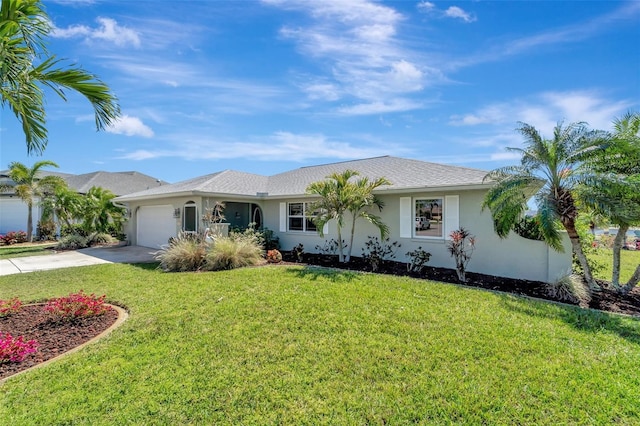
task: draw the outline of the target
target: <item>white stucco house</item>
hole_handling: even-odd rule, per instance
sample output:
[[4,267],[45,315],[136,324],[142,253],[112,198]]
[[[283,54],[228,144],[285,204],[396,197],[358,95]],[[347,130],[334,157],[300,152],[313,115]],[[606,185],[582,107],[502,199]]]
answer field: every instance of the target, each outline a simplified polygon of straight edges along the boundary
[[[117,195],[122,195],[168,184],[156,178],[135,171],[115,172],[98,171],[79,175],[46,170],[40,170],[38,176],[57,176],[65,180],[68,186],[80,194],[86,194],[92,186],[96,186],[106,189]],[[26,230],[28,211],[27,205],[11,188],[0,193],[0,234],[12,231]],[[0,184],[10,187],[16,185],[9,176],[9,170],[2,170],[0,174]],[[34,232],[36,224],[42,214],[39,200],[35,200],[33,208]]]
[[[337,237],[335,221],[329,223],[324,237],[320,237],[313,223],[305,217],[306,210],[313,197],[304,193],[310,183],[323,180],[332,173],[350,169],[370,178],[386,177],[392,185],[380,187],[376,193],[385,203],[384,209],[378,213],[389,227],[391,240],[402,244],[396,260],[406,261],[405,253],[421,247],[432,254],[429,266],[453,268],[455,264],[445,245],[450,232],[463,226],[476,236],[476,249],[468,267],[469,271],[500,276],[550,282],[571,270],[571,256],[567,237],[565,254],[554,252],[541,242],[525,239],[515,234],[506,239],[499,239],[494,232],[490,212],[481,208],[484,196],[491,183],[482,181],[487,171],[387,156],[300,168],[271,176],[227,170],[118,197],[114,201],[126,205],[130,213],[126,231],[132,244],[158,248],[181,231],[199,231],[204,225],[201,219],[206,208],[217,201],[226,203],[225,217],[232,226],[245,227],[252,222],[272,230],[279,237],[282,250],[289,250],[301,242],[307,252],[314,252],[316,246]],[[378,229],[365,221],[358,221],[352,255],[359,256],[368,236],[379,236]]]

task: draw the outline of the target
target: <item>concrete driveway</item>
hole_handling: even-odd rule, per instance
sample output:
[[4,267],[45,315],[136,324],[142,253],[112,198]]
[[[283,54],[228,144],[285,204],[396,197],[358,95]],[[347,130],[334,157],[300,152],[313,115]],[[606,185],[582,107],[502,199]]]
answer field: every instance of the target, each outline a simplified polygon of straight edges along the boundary
[[124,246],[120,247],[95,247],[73,251],[69,251],[48,255],[22,257],[11,259],[0,259],[0,276],[20,273],[99,264],[116,263],[148,263],[155,262],[154,254],[157,250],[145,247],[135,246]]

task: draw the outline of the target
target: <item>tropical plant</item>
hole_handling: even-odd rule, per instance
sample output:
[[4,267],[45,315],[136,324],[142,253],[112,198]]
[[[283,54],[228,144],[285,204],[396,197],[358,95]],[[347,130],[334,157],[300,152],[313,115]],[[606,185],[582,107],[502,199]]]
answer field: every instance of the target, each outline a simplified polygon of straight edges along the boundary
[[47,144],[46,114],[43,87],[48,87],[64,100],[66,100],[64,89],[72,89],[87,98],[94,108],[96,128],[101,130],[110,125],[121,114],[116,98],[107,86],[94,75],[73,64],[66,68],[59,67],[61,61],[47,51],[46,40],[51,30],[51,22],[39,0],[2,0],[0,12],[0,55],[2,59],[0,67],[0,91],[2,107],[8,106],[21,123],[26,140],[27,153],[42,153]]
[[27,223],[27,238],[29,242],[33,242],[33,206],[41,200],[48,194],[53,193],[57,187],[66,185],[63,179],[57,176],[42,176],[40,172],[42,168],[49,166],[54,167],[59,167],[54,161],[43,160],[35,163],[31,168],[19,162],[13,162],[9,164],[9,177],[15,184],[14,186],[8,185],[2,185],[2,190],[12,190],[26,203],[28,208]]
[[520,165],[503,167],[492,171],[485,176],[485,181],[492,181],[496,184],[487,192],[482,208],[489,208],[492,214],[495,232],[502,238],[506,238],[515,225],[523,216],[528,207],[527,203],[534,196],[540,222],[540,230],[546,243],[557,251],[563,251],[560,225],[567,231],[574,255],[578,258],[583,270],[585,281],[592,290],[600,288],[594,279],[583,251],[575,223],[578,212],[574,193],[579,184],[593,185],[598,181],[598,176],[583,166],[601,149],[607,147],[608,139],[605,132],[589,130],[584,123],[572,123],[566,126],[560,123],[555,127],[552,140],[543,138],[535,127],[522,122],[517,130],[524,136],[524,148],[507,148],[521,155]]
[[582,186],[579,192],[579,200],[589,208],[593,215],[607,218],[609,222],[620,227],[613,241],[613,267],[611,283],[614,289],[622,293],[627,293],[635,287],[640,280],[640,265],[636,267],[636,272],[626,284],[622,285],[620,281],[620,271],[621,261],[620,252],[625,243],[627,231],[634,225],[640,225],[640,113],[627,112],[622,118],[613,121],[614,132],[611,139],[612,143],[604,150],[598,151],[594,159],[588,163],[593,172],[604,176],[607,180],[600,180],[596,184]]
[[25,341],[23,336],[14,337],[9,333],[4,333],[0,332],[0,363],[7,362],[22,362],[26,356],[37,351],[38,343],[34,340]]
[[378,271],[381,265],[387,260],[395,259],[397,250],[401,247],[401,244],[396,241],[392,242],[387,237],[381,241],[376,237],[368,236],[368,240],[365,242],[365,246],[362,250],[362,256],[364,261],[370,266],[372,271],[374,272]]
[[88,247],[88,238],[78,234],[70,234],[61,238],[56,245],[56,249],[65,250],[75,250],[84,248]]
[[52,314],[56,317],[63,319],[71,319],[83,317],[88,317],[101,315],[114,309],[105,303],[106,295],[97,296],[93,293],[87,294],[81,289],[78,293],[71,293],[67,296],[50,299],[44,308],[45,311]]
[[71,228],[74,223],[74,220],[79,218],[82,210],[83,197],[65,184],[55,187],[53,193],[48,195],[42,200],[43,212],[43,217],[56,217],[59,228]]
[[450,235],[450,239],[447,243],[447,248],[451,255],[455,259],[456,265],[456,270],[458,278],[461,282],[465,283],[467,282],[466,275],[466,269],[475,248],[475,236],[472,236],[469,231],[462,227],[457,230],[452,231]]
[[268,263],[278,263],[282,262],[282,255],[280,251],[276,249],[272,249],[267,251],[266,255],[266,259]]
[[125,208],[117,206],[111,201],[117,196],[110,191],[99,187],[95,187],[90,188],[83,200],[82,207],[81,216],[83,220],[83,228],[88,232],[108,233],[113,223],[120,229],[125,220]]
[[351,216],[351,231],[347,255],[344,254],[344,245],[340,244],[338,248],[339,262],[349,262],[355,233],[356,220],[360,218],[367,220],[379,229],[383,240],[388,234],[388,227],[379,216],[373,214],[369,211],[371,207],[376,207],[381,211],[385,204],[372,192],[379,187],[392,184],[383,176],[372,181],[364,176],[352,182],[351,178],[360,177],[358,171],[346,170],[344,172],[331,174],[325,180],[312,183],[305,189],[308,194],[319,196],[320,200],[313,202],[310,207],[311,215],[320,236],[324,236],[323,227],[331,220],[335,220],[337,224],[337,241],[342,242],[342,228],[344,227],[345,215],[348,211]]
[[545,284],[545,289],[548,295],[555,300],[580,304],[587,307],[591,297],[582,284],[580,279],[581,278],[574,274],[567,274],[553,282]]
[[407,252],[406,255],[411,260],[407,264],[407,270],[411,272],[421,273],[427,263],[430,259],[432,253],[426,252],[420,245],[418,248],[412,251]]

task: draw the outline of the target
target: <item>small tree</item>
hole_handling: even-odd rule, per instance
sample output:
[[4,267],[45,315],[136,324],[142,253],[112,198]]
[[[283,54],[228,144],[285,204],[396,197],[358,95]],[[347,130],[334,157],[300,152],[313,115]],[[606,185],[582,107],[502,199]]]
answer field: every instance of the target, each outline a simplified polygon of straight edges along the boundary
[[19,162],[12,162],[9,166],[9,176],[15,184],[13,187],[9,185],[2,185],[2,190],[12,189],[27,205],[28,209],[27,222],[27,238],[29,242],[33,242],[33,206],[42,200],[46,195],[54,192],[57,187],[66,185],[62,178],[55,176],[42,176],[40,170],[46,166],[57,167],[59,166],[51,161],[44,160],[35,163],[31,168]]
[[459,229],[451,232],[450,239],[447,244],[447,247],[450,253],[455,260],[456,264],[456,270],[458,278],[461,282],[465,283],[467,282],[466,275],[466,268],[469,261],[475,248],[475,236],[472,236],[469,231],[462,227]]
[[[371,181],[365,177],[352,181],[351,179],[360,175],[357,171],[347,170],[341,173],[334,173],[328,176],[326,180],[312,183],[307,188],[306,193],[319,196],[321,199],[311,204],[310,209],[313,213],[310,216],[314,222],[320,235],[324,237],[323,226],[331,220],[336,220],[339,245],[339,262],[349,262],[354,237],[356,220],[361,217],[376,226],[380,231],[382,239],[386,238],[388,233],[388,226],[382,222],[381,218],[371,213],[369,208],[374,206],[381,210],[385,204],[372,191],[383,185],[391,185],[387,178],[381,178]],[[348,211],[352,217],[350,241],[346,258],[344,254],[344,246],[342,236],[342,229],[344,225],[345,215]]]
[[125,219],[125,208],[114,205],[112,201],[115,196],[111,191],[98,187],[93,186],[87,193],[83,201],[82,211],[81,216],[83,220],[83,227],[87,233],[94,232],[105,233],[109,233],[110,224],[114,224],[117,229],[121,229]]

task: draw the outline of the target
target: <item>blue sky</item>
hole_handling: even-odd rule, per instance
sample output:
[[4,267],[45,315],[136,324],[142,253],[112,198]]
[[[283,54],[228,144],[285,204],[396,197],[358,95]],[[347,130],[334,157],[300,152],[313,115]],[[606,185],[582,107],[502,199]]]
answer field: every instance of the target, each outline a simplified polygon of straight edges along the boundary
[[49,145],[42,156],[28,156],[19,123],[8,109],[2,109],[0,167],[5,169],[12,160],[30,164],[43,158],[57,162],[62,172],[77,173],[136,170],[172,182],[227,169],[268,175],[307,165],[384,155],[391,155],[479,168],[488,170],[518,161],[504,148],[521,146],[521,137],[514,131],[519,120],[531,124],[548,136],[557,121],[587,121],[592,128],[609,130],[612,119],[629,110],[640,111],[640,1],[456,1],[452,2],[340,0],[188,1],[51,1],[44,2],[54,28],[49,43],[49,51],[98,75],[118,96],[123,114],[119,122],[106,132],[95,132],[91,105],[75,94],[64,103],[52,93],[47,94]]

